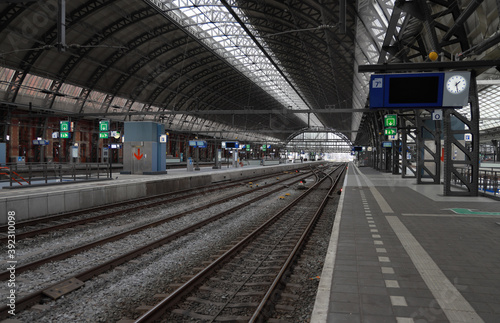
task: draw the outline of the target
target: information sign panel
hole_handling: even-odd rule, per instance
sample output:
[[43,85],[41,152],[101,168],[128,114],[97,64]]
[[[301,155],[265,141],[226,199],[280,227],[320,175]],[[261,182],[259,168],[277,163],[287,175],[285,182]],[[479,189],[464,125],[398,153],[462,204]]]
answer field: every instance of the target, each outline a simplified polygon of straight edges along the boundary
[[441,109],[437,109],[432,112],[432,120],[437,121],[442,120],[443,116],[442,110]]
[[49,145],[49,140],[34,140],[32,141],[33,145]]
[[111,131],[111,137],[116,138],[114,139],[119,139],[121,135],[119,131]]
[[99,120],[99,131],[105,132],[103,131],[109,131],[109,121],[105,120],[101,120],[100,122]]
[[466,71],[453,71],[451,72],[417,73],[375,74],[371,75],[370,84],[370,108],[391,108],[393,109],[439,107],[457,108],[467,106],[469,94],[470,72]]
[[391,148],[392,146],[392,142],[390,141],[386,141],[382,142],[382,147],[385,148]]
[[384,129],[384,135],[396,135],[397,133],[397,128],[388,128]]
[[70,139],[70,137],[71,137],[69,132],[61,132],[60,134],[60,138],[65,139]]
[[70,130],[70,122],[68,121],[60,121],[60,131],[62,131],[69,132]]
[[99,134],[99,138],[102,139],[108,139],[109,137],[109,136],[108,132],[100,132]]
[[390,115],[385,115],[384,118],[384,126],[387,127],[396,127],[397,125],[397,115],[392,114]]

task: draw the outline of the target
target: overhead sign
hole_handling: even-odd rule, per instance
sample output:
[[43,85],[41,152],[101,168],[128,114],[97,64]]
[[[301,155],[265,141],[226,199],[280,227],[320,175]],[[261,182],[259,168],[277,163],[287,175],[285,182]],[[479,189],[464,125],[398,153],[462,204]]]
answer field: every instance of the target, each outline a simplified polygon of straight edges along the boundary
[[73,123],[69,121],[60,121],[60,131],[63,132],[72,132],[73,130]]
[[49,140],[34,140],[32,141],[33,145],[49,145]]
[[189,141],[189,146],[193,147],[202,148],[206,148],[207,146],[207,142],[205,141]]
[[468,104],[470,76],[470,72],[438,72],[434,73],[372,74],[370,80],[370,108],[390,108],[394,109],[409,108],[448,107],[462,107]]
[[384,118],[384,126],[387,127],[396,127],[397,125],[397,115],[392,114],[390,115],[385,115]]
[[239,149],[239,142],[237,141],[228,141],[224,142],[225,141],[221,142],[221,147],[225,149]]
[[119,139],[121,135],[119,131],[111,131],[111,137],[116,138],[114,139]]
[[382,147],[385,148],[391,148],[392,146],[392,142],[390,141],[386,141],[382,142]]
[[437,109],[432,112],[432,120],[437,121],[442,120],[443,116],[443,113],[441,109]]
[[397,133],[397,128],[385,128],[384,131],[384,135],[396,135]]
[[108,131],[110,130],[109,127],[109,121],[107,120],[103,120],[99,121],[99,131],[104,132],[104,131]]

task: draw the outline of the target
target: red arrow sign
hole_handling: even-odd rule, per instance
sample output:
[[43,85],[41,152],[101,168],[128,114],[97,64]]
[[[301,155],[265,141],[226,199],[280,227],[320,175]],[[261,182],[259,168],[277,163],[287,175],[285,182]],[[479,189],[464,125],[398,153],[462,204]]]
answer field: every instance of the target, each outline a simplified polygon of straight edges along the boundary
[[140,148],[138,148],[138,153],[136,154],[135,152],[134,155],[137,160],[141,160],[143,156],[144,155],[140,153]]

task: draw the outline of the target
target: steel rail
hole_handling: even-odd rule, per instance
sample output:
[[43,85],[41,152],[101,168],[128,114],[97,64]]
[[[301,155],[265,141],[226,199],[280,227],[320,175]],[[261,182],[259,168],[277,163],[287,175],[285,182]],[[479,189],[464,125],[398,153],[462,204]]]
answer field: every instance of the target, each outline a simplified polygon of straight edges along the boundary
[[[16,230],[27,226],[31,226],[42,223],[46,223],[50,221],[55,221],[72,217],[91,212],[95,212],[114,207],[120,207],[126,205],[145,202],[154,199],[162,198],[174,195],[192,192],[195,188],[201,190],[212,187],[219,189],[221,185],[224,188],[228,188],[239,185],[245,181],[263,179],[275,176],[278,174],[282,174],[282,171],[273,173],[237,181],[236,183],[227,185],[227,183],[215,184],[182,190],[145,197],[119,202],[104,205],[95,207],[87,208],[81,210],[68,212],[50,216],[42,217],[30,220],[16,222]],[[0,225],[0,232],[6,232],[9,225],[5,224],[6,225]],[[22,233],[18,233],[16,237],[18,240],[22,239]],[[6,241],[6,237],[0,237],[0,241]],[[303,170],[305,167],[299,169]],[[80,222],[76,225],[82,224]]]
[[318,220],[327,204],[332,197],[332,192],[334,191],[346,169],[345,165],[339,175],[334,179],[328,175],[332,182],[332,185],[302,234],[296,245],[285,262],[281,269],[263,298],[248,323],[263,322],[268,318],[265,313],[270,313],[269,309],[273,305],[273,301],[276,297],[279,286],[283,281],[285,277],[290,271],[292,265],[299,256],[299,252],[303,247],[315,224]]
[[[247,195],[259,190],[267,188],[281,183],[278,182],[270,184],[269,186],[261,186],[251,191],[241,192],[218,200],[184,212],[179,213],[170,217],[146,224],[124,232],[86,244],[76,248],[53,255],[27,264],[15,268],[17,274],[34,269],[42,265],[53,261],[62,260],[84,251],[106,243],[114,241],[135,233],[169,222],[187,215],[191,213],[200,211],[227,201]],[[6,271],[0,272],[0,282],[8,279],[10,274],[8,270]],[[129,212],[128,208],[119,212],[124,213]],[[292,179],[304,174],[299,174],[292,177]],[[133,211],[137,210],[136,206],[132,210]]]
[[307,190],[300,195],[293,201],[279,211],[272,217],[239,242],[234,246],[203,269],[177,289],[136,320],[135,323],[153,322],[160,319],[163,314],[182,299],[205,280],[210,275],[222,265],[238,253],[249,243],[262,233],[266,228],[275,222],[293,207],[298,204],[301,200],[312,192],[315,188],[321,184],[326,177],[321,181],[317,182]]
[[[96,266],[78,274],[73,277],[83,282],[103,273],[145,253],[161,246],[182,236],[194,231],[227,215],[237,211],[244,207],[256,202],[269,195],[283,189],[281,186],[269,192],[265,193],[258,196],[204,220],[146,245],[131,251],[123,255],[110,260],[102,264]],[[44,292],[53,288],[68,280],[68,277],[52,285],[46,287],[41,290],[32,293],[22,298],[16,300],[16,313],[29,307],[38,302],[43,298]],[[0,309],[0,319],[7,318],[10,307],[3,305]],[[16,267],[16,273],[19,271]],[[298,174],[298,176],[304,174]]]

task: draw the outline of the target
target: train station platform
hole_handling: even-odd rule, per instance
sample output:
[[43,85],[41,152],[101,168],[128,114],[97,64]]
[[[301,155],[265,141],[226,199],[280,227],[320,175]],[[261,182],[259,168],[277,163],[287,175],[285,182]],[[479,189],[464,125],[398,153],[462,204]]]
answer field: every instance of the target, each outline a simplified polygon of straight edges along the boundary
[[483,197],[443,197],[443,185],[417,185],[415,179],[404,179],[399,176],[380,172],[368,167],[359,168],[350,163],[334,225],[330,245],[322,275],[311,322],[381,322],[385,323],[392,322],[500,322],[500,202]]
[[307,162],[303,163],[291,163],[268,166],[247,166],[235,168],[223,166],[219,169],[212,169],[212,167],[202,167],[197,171],[189,171],[185,168],[181,169],[169,169],[167,174],[147,175],[134,175],[114,174],[112,180],[83,182],[76,182],[54,185],[29,187],[14,189],[0,189],[0,224],[7,224],[7,211],[14,211],[19,222],[49,215],[79,210],[107,204],[181,190],[205,186],[209,184],[248,178],[255,176],[268,174],[278,171],[286,171],[311,166],[322,162]]

